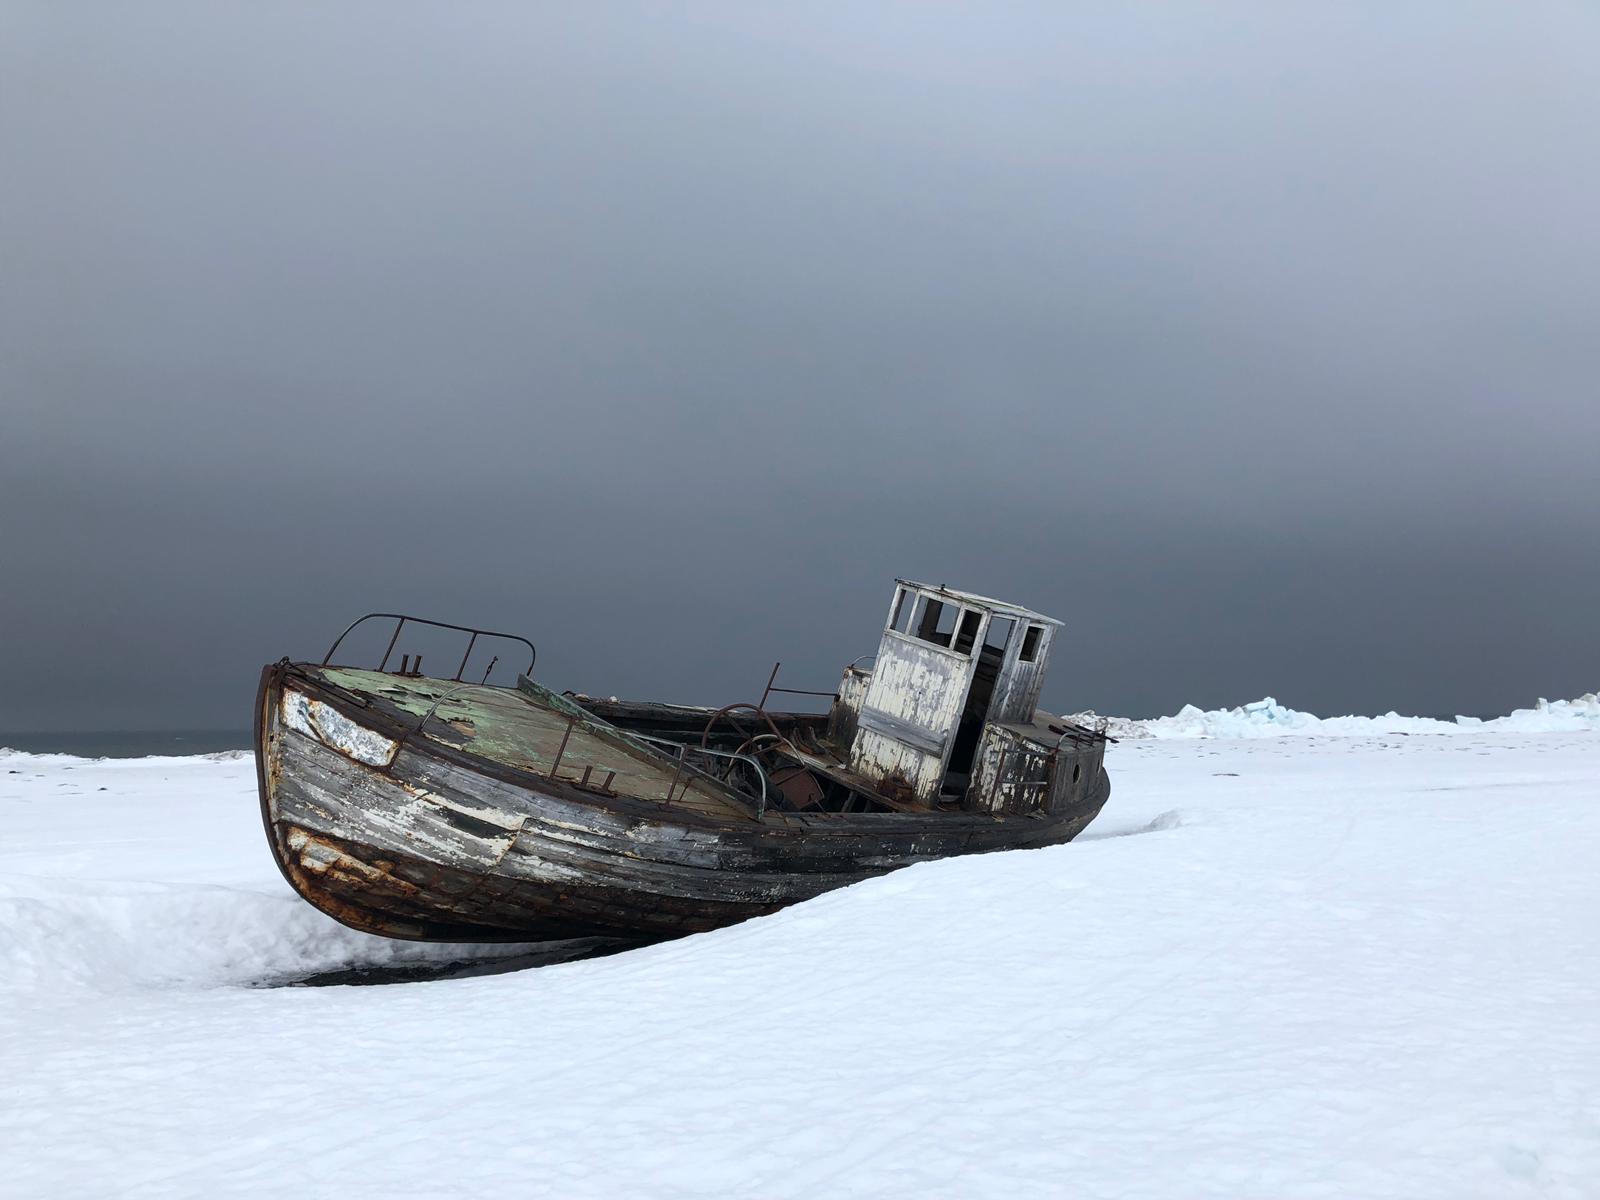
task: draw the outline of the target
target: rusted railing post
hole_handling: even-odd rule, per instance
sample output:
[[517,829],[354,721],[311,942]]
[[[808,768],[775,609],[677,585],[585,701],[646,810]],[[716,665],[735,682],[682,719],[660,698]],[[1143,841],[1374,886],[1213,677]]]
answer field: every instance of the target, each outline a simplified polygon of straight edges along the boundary
[[779,670],[781,666],[781,662],[775,662],[774,666],[768,680],[760,701],[757,706],[758,711],[765,712],[765,704],[772,690]]
[[687,747],[680,744],[677,755],[677,764],[674,775],[670,783],[664,805],[670,805],[679,779],[682,774]]
[[378,669],[379,673],[383,672],[401,633],[403,626],[406,622],[406,618],[402,616],[398,620],[394,631]]
[[478,636],[477,632],[474,632],[469,640],[466,651],[456,673],[454,678],[459,682],[464,671],[476,642]]
[[575,715],[568,715],[568,724],[549,772],[549,777],[553,779],[555,777],[569,740],[576,719]]

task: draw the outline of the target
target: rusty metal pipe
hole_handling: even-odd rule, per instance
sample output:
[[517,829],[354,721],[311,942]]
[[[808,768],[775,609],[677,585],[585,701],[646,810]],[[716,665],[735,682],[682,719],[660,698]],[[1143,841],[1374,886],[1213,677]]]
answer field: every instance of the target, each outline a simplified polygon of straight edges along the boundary
[[[708,747],[709,734],[717,719],[730,714],[733,710],[748,709],[759,715],[766,723],[773,734],[781,739],[783,736],[767,713],[758,706],[745,702],[741,702],[723,706],[711,715],[702,733],[701,749]],[[735,723],[735,727],[743,734],[743,730]]]
[[403,732],[397,742],[402,745],[413,735],[423,733],[426,722],[436,714],[441,705],[463,690],[477,686],[470,683],[461,683],[457,687],[449,689],[436,698],[415,725]]

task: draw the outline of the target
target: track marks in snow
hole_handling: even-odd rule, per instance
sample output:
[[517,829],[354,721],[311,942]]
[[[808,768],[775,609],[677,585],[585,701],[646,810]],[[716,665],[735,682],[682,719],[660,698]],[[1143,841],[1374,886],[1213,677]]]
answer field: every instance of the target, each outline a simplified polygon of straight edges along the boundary
[[1123,827],[1116,824],[1101,826],[1101,821],[1097,821],[1075,839],[1079,843],[1142,835],[1142,834],[1164,832],[1179,828],[1190,823],[1181,811],[1174,809],[1159,814],[1150,820],[1131,827]]

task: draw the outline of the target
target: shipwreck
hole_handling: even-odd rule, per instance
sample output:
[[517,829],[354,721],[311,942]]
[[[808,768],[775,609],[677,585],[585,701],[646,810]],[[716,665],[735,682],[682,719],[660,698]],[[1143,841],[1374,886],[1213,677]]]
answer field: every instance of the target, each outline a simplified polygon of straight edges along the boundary
[[[537,651],[523,638],[397,614],[369,614],[347,628],[319,663],[282,661],[263,669],[255,710],[255,747],[262,817],[272,851],[289,884],[316,908],[357,929],[397,938],[454,941],[651,940],[728,925],[912,863],[949,856],[1066,843],[1095,817],[1109,797],[1104,731],[1038,710],[1038,697],[1062,623],[1026,608],[938,586],[899,579],[875,657],[846,667],[827,713],[769,711],[778,669],[759,700],[718,708],[608,700],[551,691],[533,679]],[[430,677],[408,652],[394,658],[404,631],[424,626],[464,638],[464,651],[451,677]],[[335,663],[348,633],[372,620],[395,622],[382,659],[373,669]],[[497,655],[476,683],[463,676],[490,648],[527,657],[513,684],[488,683]]]

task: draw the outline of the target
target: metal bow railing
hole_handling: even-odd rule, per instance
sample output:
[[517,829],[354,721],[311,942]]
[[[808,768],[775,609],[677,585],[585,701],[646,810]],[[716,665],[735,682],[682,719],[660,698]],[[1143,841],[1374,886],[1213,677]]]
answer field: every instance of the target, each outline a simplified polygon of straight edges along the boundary
[[[350,624],[338,637],[323,658],[321,665],[327,666],[346,637],[361,624],[373,619],[394,619],[396,625],[377,670],[384,671],[405,626],[412,624],[455,631],[471,635],[457,670],[451,679],[459,682],[479,638],[497,639],[520,643],[530,651],[529,663],[523,674],[531,676],[537,656],[536,648],[532,642],[521,636],[448,623],[397,613],[368,613]],[[499,659],[495,656],[482,676],[485,681]],[[420,665],[415,668],[420,673]]]

